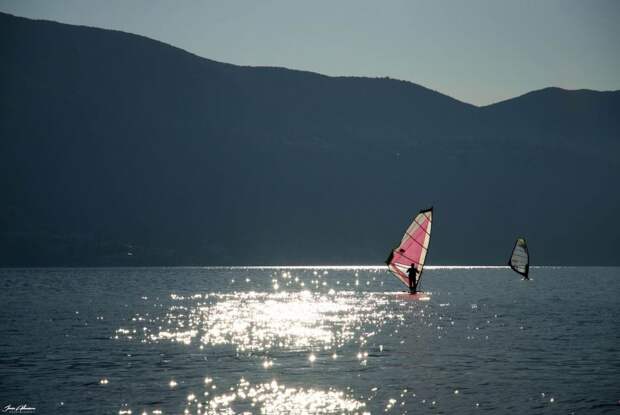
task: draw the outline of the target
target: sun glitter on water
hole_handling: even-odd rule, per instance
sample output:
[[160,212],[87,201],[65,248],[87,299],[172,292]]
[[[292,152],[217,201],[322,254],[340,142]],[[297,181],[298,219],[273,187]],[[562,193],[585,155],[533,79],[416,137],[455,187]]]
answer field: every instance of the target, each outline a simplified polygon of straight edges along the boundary
[[[370,333],[359,330],[363,323],[378,328],[388,320],[404,320],[403,315],[388,310],[386,298],[379,295],[369,295],[362,304],[353,292],[341,292],[335,295],[302,291],[269,293],[245,292],[226,294],[211,294],[184,296],[171,295],[173,303],[166,313],[135,316],[131,321],[137,323],[136,327],[117,329],[116,336],[123,337],[142,335],[142,341],[153,342],[170,341],[188,345],[196,342],[204,346],[232,345],[239,352],[251,352],[276,350],[332,350],[333,354],[347,342],[355,341],[363,345]],[[264,363],[266,368],[273,363]]]
[[196,414],[207,415],[240,413],[285,414],[370,414],[364,411],[366,404],[353,398],[344,392],[333,388],[325,390],[321,389],[288,386],[275,381],[253,384],[243,378],[237,384],[228,388],[226,392],[202,400],[194,394],[187,396],[187,404],[184,410],[184,414]]

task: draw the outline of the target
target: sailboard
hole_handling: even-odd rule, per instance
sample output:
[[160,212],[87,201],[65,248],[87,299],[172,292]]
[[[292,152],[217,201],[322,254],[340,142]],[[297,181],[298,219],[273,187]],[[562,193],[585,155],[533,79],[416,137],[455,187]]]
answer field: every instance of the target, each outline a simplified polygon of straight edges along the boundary
[[529,254],[527,244],[525,238],[517,238],[517,239],[508,263],[511,269],[523,276],[525,279],[529,279]]
[[[408,227],[398,246],[391,251],[386,261],[389,271],[404,284],[407,286],[412,294],[417,293],[423,273],[425,261],[427,256],[431,233],[433,207],[419,212]],[[411,281],[410,275],[412,266],[415,270],[415,281]]]

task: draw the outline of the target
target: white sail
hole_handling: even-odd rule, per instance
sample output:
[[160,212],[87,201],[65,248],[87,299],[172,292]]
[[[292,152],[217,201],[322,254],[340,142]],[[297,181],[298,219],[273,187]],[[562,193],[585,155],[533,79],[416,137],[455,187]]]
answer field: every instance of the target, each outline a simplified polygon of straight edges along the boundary
[[529,254],[526,242],[524,238],[518,238],[513,249],[509,262],[509,266],[516,272],[522,275],[526,278],[528,278],[529,270]]

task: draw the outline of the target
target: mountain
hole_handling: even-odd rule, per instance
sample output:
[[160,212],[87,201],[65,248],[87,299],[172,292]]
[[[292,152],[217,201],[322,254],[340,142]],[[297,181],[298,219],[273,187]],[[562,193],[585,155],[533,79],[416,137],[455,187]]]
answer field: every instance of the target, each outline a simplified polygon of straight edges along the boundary
[[434,204],[436,216],[429,260],[433,264],[504,264],[518,234],[527,237],[534,264],[620,265],[616,249],[620,242],[620,197],[616,189],[620,173],[620,93],[549,88],[489,106],[476,107],[412,83],[386,78],[333,77],[281,68],[243,67],[211,61],[150,39],[126,33],[0,15],[0,185],[0,266],[68,265],[176,265],[380,263],[418,209]]

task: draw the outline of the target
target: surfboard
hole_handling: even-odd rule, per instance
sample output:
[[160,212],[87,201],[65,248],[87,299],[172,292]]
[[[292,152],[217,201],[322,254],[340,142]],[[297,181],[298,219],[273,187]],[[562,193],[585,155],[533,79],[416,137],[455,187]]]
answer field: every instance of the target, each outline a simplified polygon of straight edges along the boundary
[[395,297],[401,300],[412,301],[429,301],[431,298],[431,293],[427,292],[421,292],[419,291],[414,294],[412,294],[408,292],[403,292],[395,293]]

